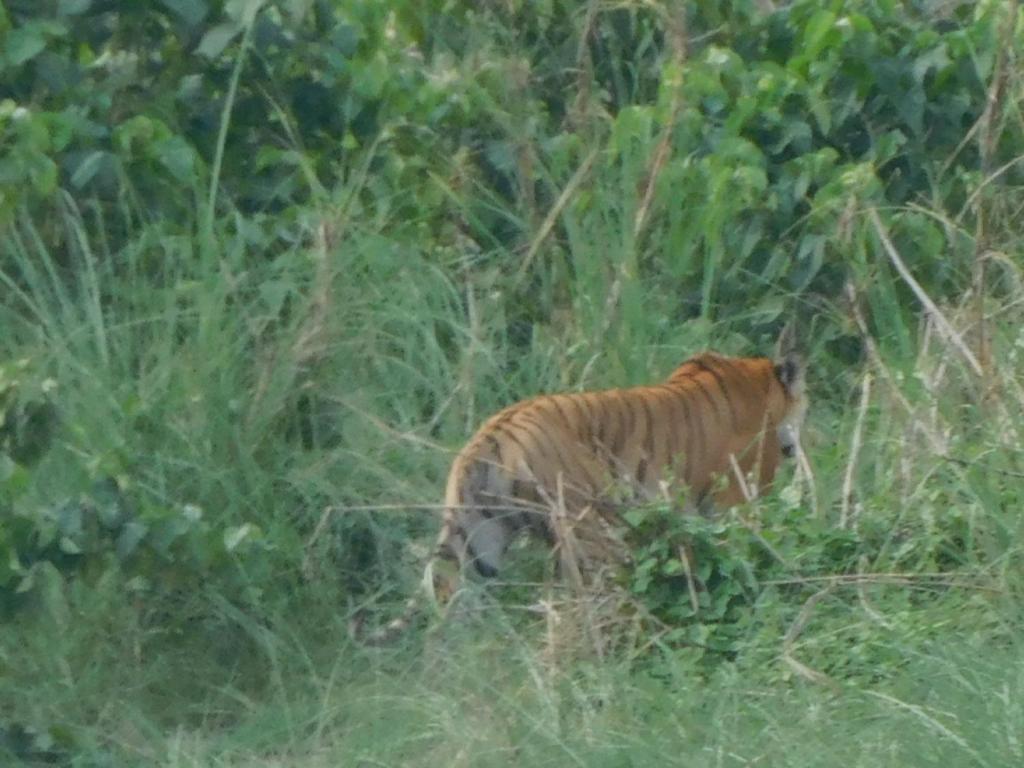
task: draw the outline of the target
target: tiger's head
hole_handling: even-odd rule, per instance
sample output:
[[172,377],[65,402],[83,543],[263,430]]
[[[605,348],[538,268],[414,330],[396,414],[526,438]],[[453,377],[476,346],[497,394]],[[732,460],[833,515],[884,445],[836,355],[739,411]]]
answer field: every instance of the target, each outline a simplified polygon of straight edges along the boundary
[[776,429],[781,451],[785,457],[793,457],[797,455],[799,448],[800,433],[808,405],[805,384],[805,367],[800,355],[790,350],[776,359],[774,366],[774,374],[782,388],[785,399],[784,411]]

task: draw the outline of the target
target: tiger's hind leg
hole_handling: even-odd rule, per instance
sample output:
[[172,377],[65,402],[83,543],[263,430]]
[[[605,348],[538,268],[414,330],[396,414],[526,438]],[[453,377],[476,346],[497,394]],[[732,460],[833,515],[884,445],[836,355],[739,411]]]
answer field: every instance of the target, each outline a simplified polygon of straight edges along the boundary
[[496,577],[500,571],[506,550],[514,538],[523,530],[532,526],[532,521],[536,514],[529,509],[529,501],[519,498],[523,483],[512,478],[505,468],[491,462],[479,460],[470,468],[460,489],[457,510],[453,517],[453,525],[449,535],[448,549],[454,549],[462,566],[472,565],[479,574],[487,578]]

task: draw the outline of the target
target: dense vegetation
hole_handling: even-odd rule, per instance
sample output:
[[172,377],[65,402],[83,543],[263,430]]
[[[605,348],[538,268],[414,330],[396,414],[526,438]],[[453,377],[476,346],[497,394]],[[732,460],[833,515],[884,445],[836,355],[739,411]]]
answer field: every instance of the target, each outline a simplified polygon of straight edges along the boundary
[[[63,765],[654,765],[1024,765],[1024,520],[1024,286],[1023,14],[1015,1],[897,3],[890,0],[658,2],[262,0],[8,0],[0,5],[0,724],[0,759]],[[557,588],[524,585],[547,573],[543,553],[523,551],[511,584],[481,591],[460,621],[420,627],[392,648],[354,647],[345,628],[356,610],[378,621],[400,609],[436,531],[435,509],[452,453],[487,413],[528,394],[654,381],[699,348],[763,354],[787,319],[796,319],[811,367],[807,465],[787,472],[769,499],[704,523],[645,508],[627,515],[638,564],[626,581],[633,608],[617,610],[599,649],[573,635],[574,615]],[[697,550],[705,592],[689,590],[673,543],[685,537]]]

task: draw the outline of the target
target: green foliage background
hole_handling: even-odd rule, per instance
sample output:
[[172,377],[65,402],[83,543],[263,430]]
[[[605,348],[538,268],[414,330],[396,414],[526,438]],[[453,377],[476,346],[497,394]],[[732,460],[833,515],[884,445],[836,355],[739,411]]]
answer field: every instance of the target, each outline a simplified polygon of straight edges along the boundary
[[[1016,2],[667,2],[240,0],[5,0],[0,7],[0,605],[0,751],[13,759],[92,764],[541,764],[555,756],[586,765],[638,765],[717,752],[721,764],[1013,764],[1022,758],[1021,665],[1021,382],[1024,183],[1020,11]],[[813,408],[804,443],[815,476],[789,481],[758,508],[697,529],[646,510],[635,523],[693,539],[703,556],[704,603],[692,610],[673,549],[657,538],[640,548],[632,594],[676,630],[644,652],[550,666],[541,626],[511,609],[538,596],[525,588],[486,603],[489,619],[425,652],[420,634],[400,648],[373,653],[349,646],[345,626],[356,606],[383,613],[408,595],[437,524],[433,513],[451,454],[489,412],[532,393],[655,381],[699,348],[763,355],[786,320],[796,319],[807,347]],[[640,739],[654,722],[669,736]]]

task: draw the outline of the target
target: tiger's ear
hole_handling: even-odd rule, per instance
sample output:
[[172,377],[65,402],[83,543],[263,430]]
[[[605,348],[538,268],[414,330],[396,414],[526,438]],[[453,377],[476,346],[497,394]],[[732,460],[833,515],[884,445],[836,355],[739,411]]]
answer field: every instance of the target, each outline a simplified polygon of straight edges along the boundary
[[797,395],[803,392],[805,367],[802,357],[798,350],[799,344],[794,321],[789,321],[783,328],[776,343],[775,366],[775,375],[786,390],[792,395]]
[[775,356],[777,361],[781,361],[790,355],[797,354],[799,350],[800,346],[796,324],[792,319],[789,319],[782,328],[776,341]]

